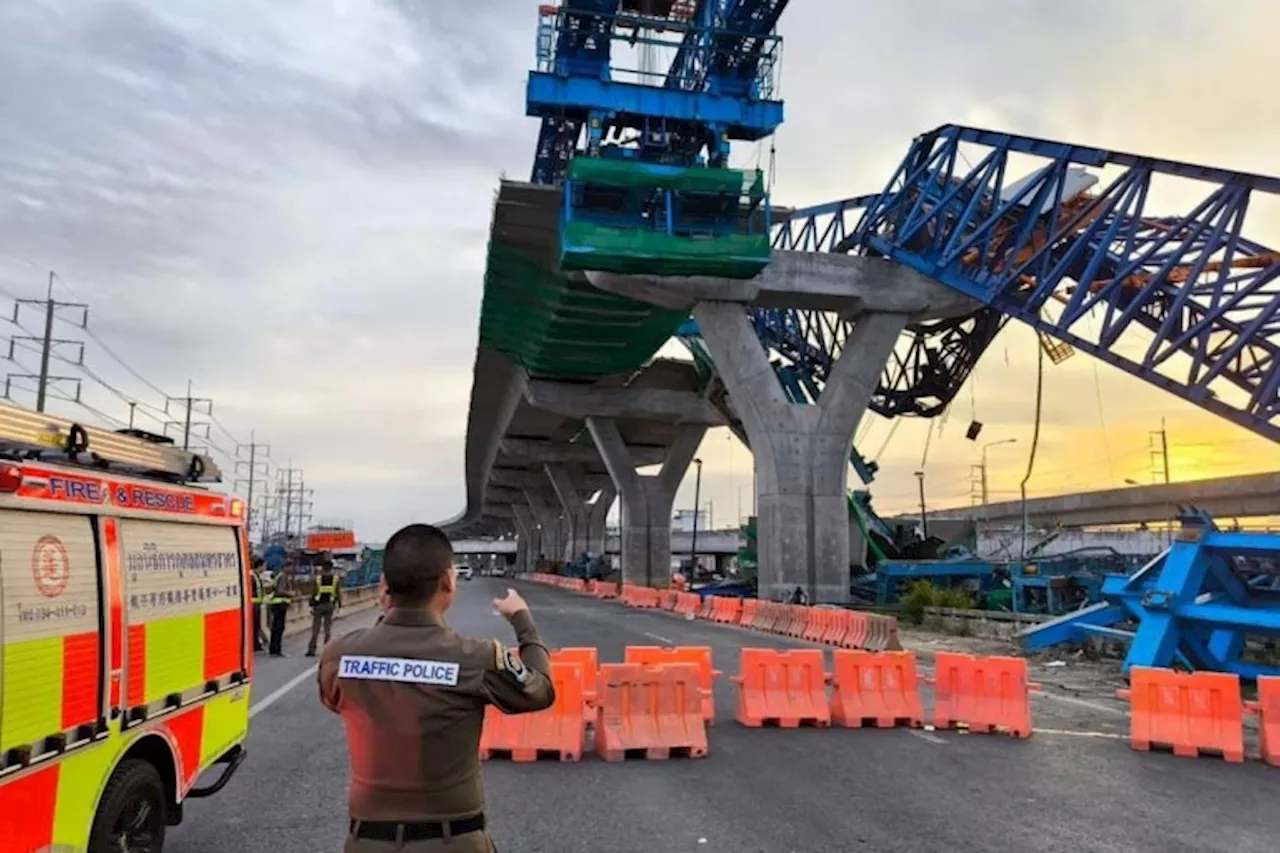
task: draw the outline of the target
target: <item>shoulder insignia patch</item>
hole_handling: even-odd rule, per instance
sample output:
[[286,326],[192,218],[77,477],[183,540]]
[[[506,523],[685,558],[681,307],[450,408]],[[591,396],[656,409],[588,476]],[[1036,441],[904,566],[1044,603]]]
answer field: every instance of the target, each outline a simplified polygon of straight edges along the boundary
[[506,671],[517,683],[524,684],[530,679],[530,673],[515,650],[504,647],[501,661],[499,667],[500,671]]

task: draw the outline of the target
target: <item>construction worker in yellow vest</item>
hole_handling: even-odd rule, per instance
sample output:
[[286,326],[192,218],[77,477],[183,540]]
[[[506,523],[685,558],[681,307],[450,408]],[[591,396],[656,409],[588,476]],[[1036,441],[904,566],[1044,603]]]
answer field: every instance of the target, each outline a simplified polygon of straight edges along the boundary
[[265,584],[262,574],[263,559],[254,557],[251,572],[251,584],[253,619],[253,630],[254,652],[262,651],[264,643],[265,635],[262,626],[262,607],[265,595]]
[[336,609],[341,606],[339,578],[334,569],[332,561],[326,558],[319,566],[315,579],[315,587],[311,599],[312,626],[310,640],[306,654],[309,657],[315,657],[320,630],[323,624],[324,636],[324,644],[328,644],[331,638],[333,616]]

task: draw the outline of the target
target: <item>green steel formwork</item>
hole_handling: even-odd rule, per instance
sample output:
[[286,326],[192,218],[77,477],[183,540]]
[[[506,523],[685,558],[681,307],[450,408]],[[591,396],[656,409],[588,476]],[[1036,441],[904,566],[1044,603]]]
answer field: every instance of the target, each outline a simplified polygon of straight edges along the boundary
[[733,234],[684,236],[638,229],[609,227],[581,220],[571,220],[562,226],[562,267],[569,270],[594,270],[628,274],[644,274],[664,276],[705,275],[739,278],[753,278],[770,261],[771,247],[768,235]]
[[561,217],[559,262],[563,269],[669,276],[696,275],[751,278],[771,260],[768,203],[762,171],[722,168],[677,166],[595,157],[576,157],[569,162],[563,187],[567,199]]
[[502,241],[490,241],[480,328],[481,343],[512,358],[534,377],[553,379],[589,379],[636,370],[649,360],[686,319],[687,315],[606,293],[545,268]]

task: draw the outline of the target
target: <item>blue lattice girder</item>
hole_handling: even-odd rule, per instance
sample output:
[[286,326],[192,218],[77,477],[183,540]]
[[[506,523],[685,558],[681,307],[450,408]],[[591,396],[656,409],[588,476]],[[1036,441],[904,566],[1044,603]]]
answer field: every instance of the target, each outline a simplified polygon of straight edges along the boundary
[[[884,190],[869,201],[866,197],[799,213],[787,227],[800,240],[822,241],[816,248],[857,251],[889,257],[1200,406],[1274,440],[1280,440],[1280,254],[1244,237],[1251,199],[1257,193],[1280,199],[1280,179],[947,125],[917,139]],[[1172,217],[1152,197],[1173,198],[1167,184],[1189,185],[1199,201]],[[1081,174],[1100,169],[1101,190],[1082,189]],[[842,212],[865,204],[858,224],[851,229]],[[1010,171],[1030,164],[1027,176],[1013,181]],[[803,220],[825,219],[822,227]]]

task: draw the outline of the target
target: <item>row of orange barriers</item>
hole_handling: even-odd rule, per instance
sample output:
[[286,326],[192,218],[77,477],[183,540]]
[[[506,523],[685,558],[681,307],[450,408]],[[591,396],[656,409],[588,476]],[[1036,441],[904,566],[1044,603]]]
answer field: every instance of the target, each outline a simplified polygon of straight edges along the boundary
[[833,672],[825,673],[823,651],[816,649],[782,651],[767,649],[742,649],[739,675],[732,680],[738,685],[737,722],[754,727],[773,725],[784,727],[841,725],[848,728],[910,726],[922,726],[925,716],[920,688],[923,683],[935,684],[933,725],[938,728],[964,727],[973,732],[1007,732],[1021,738],[1031,736],[1030,692],[1037,687],[1028,681],[1026,659],[994,656],[985,657],[939,652],[935,677],[931,679],[919,675],[914,653],[906,651],[873,652],[862,650],[837,649],[833,653]]
[[1130,701],[1130,744],[1136,750],[1147,751],[1153,747],[1170,749],[1175,755],[1193,757],[1204,754],[1218,755],[1228,762],[1244,762],[1244,717],[1249,714],[1259,715],[1259,739],[1262,760],[1273,766],[1280,766],[1280,677],[1261,676],[1257,679],[1258,699],[1254,702],[1243,701],[1238,675],[1228,673],[1208,672],[1188,673],[1159,668],[1135,667],[1131,670],[1129,689],[1117,692]]
[[551,670],[557,698],[550,709],[530,714],[506,715],[493,706],[487,707],[480,745],[480,758],[508,757],[517,763],[552,758],[562,761],[579,761],[585,750],[589,726],[594,732],[594,752],[608,762],[633,758],[665,759],[673,756],[704,757],[708,751],[706,726],[714,721],[713,681],[720,673],[712,668],[710,648],[627,647],[623,663],[599,663],[596,648],[564,648],[551,653]]
[[849,649],[878,650],[902,650],[896,617],[836,608],[796,605],[747,598],[712,596],[667,589],[657,589],[628,583],[616,584],[534,573],[533,580],[601,598],[618,598],[625,606],[643,609],[659,609],[712,621]]

